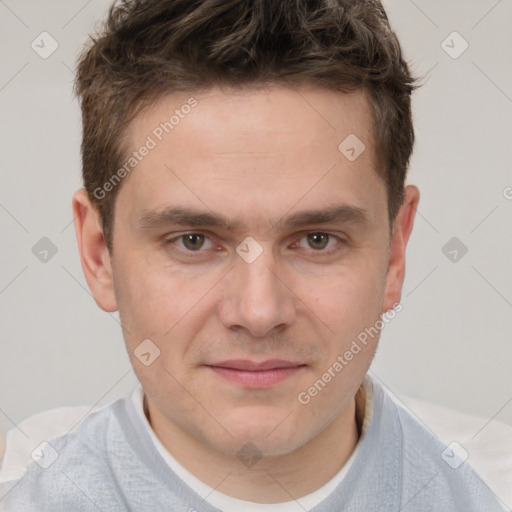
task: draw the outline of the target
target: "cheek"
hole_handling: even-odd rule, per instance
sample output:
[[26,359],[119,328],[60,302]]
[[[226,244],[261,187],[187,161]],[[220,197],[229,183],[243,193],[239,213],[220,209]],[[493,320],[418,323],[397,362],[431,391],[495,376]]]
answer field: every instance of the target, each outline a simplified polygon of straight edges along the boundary
[[303,281],[302,287],[303,293],[298,295],[304,297],[304,301],[337,338],[343,340],[357,335],[360,330],[374,324],[380,313],[385,287],[385,275],[384,266],[378,262],[369,263],[356,266],[347,266],[325,279],[320,280],[313,278]]
[[325,350],[325,356],[314,368],[313,373],[301,390],[298,400],[313,417],[334,418],[348,403],[357,390],[373,359],[380,335],[379,321],[385,282],[382,266],[371,267],[367,265],[362,273],[353,269],[347,269],[332,277],[327,284],[319,287],[318,282],[313,286],[304,289],[304,294],[309,296],[309,303],[314,313],[329,329],[328,334],[323,339]]
[[197,310],[200,303],[206,292],[214,287],[216,281],[213,276],[207,274],[197,275],[192,275],[181,268],[153,264],[143,256],[139,259],[135,257],[119,265],[117,271],[113,273],[120,315],[124,317],[126,327],[130,330],[137,331],[144,336],[166,337],[183,319],[187,318]]

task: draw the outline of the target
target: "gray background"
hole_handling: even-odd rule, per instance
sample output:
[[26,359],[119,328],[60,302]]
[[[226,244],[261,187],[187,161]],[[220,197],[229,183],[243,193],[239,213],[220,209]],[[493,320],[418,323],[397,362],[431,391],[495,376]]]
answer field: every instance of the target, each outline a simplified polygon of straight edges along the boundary
[[[512,208],[511,143],[511,0],[467,1],[385,1],[392,26],[396,30],[414,74],[428,73],[428,81],[413,97],[417,140],[408,181],[419,186],[422,196],[408,252],[408,265],[403,297],[403,311],[385,329],[372,371],[392,390],[483,417],[483,423],[493,418],[512,425],[512,361],[511,212]],[[136,382],[125,350],[117,315],[103,313],[92,299],[81,270],[72,221],[71,196],[80,185],[80,121],[78,105],[72,96],[73,69],[78,50],[110,4],[105,1],[28,1],[0,0],[0,230],[2,237],[0,270],[0,429],[7,430],[30,414],[61,405],[92,404],[102,405],[131,391]],[[455,30],[470,44],[467,50],[455,60],[444,51],[441,43]],[[58,48],[47,60],[40,57],[30,45],[45,30],[58,42]],[[59,251],[44,264],[31,251],[42,237],[48,237]],[[455,236],[469,249],[453,263],[441,250]],[[456,53],[461,49],[460,40],[450,38],[446,42]]]

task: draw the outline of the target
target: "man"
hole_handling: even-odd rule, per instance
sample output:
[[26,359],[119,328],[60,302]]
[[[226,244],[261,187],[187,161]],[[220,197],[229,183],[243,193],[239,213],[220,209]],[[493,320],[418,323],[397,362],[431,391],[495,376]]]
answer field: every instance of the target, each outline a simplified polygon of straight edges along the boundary
[[2,504],[6,510],[177,510],[454,511],[501,511],[496,499],[466,463],[453,469],[440,458],[444,447],[366,374],[376,350],[380,329],[399,307],[405,268],[405,253],[419,199],[418,188],[403,185],[414,140],[409,97],[415,85],[381,5],[375,1],[125,1],[112,7],[105,27],[79,60],[76,87],[83,115],[83,185],[73,198],[76,231],[84,274],[98,306],[107,312],[119,311],[126,346],[141,387],[130,397],[113,403],[88,416],[75,431],[48,441],[56,456],[46,464],[31,463],[25,476],[12,484]]

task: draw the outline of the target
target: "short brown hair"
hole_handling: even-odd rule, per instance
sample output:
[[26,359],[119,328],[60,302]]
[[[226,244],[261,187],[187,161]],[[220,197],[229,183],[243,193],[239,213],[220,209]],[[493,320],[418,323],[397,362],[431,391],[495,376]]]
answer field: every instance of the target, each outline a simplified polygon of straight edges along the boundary
[[107,245],[112,251],[112,232],[115,198],[120,185],[98,199],[96,191],[108,182],[122,163],[124,154],[123,139],[128,124],[142,108],[175,91],[199,91],[215,85],[238,87],[269,83],[299,85],[308,84],[342,92],[364,89],[368,93],[374,124],[375,143],[379,164],[378,172],[387,185],[389,218],[392,223],[402,202],[405,177],[414,141],[410,96],[416,85],[403,58],[398,40],[390,28],[386,14],[379,0],[121,0],[111,6],[102,31],[93,37],[78,61],[75,91],[81,103],[83,128],[82,151],[82,170],[85,189],[100,213]]

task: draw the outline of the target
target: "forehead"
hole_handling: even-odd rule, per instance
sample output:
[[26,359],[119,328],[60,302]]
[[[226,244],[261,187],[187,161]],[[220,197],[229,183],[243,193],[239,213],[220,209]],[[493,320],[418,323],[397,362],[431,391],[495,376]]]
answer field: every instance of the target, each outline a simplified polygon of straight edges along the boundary
[[[193,132],[196,137],[188,140],[183,150],[193,150],[195,155],[218,153],[230,154],[239,149],[242,153],[257,155],[288,151],[299,154],[318,146],[322,138],[328,144],[352,133],[365,140],[366,146],[373,146],[372,133],[373,123],[367,94],[362,89],[349,94],[317,88],[268,85],[259,87],[227,88],[213,87],[200,93],[175,93],[162,97],[136,117],[128,128],[128,139],[133,147],[149,133],[156,138],[175,139],[177,144]],[[336,155],[338,143],[329,148]],[[298,142],[308,143],[305,147],[298,147]]]
[[307,208],[322,202],[332,204],[346,203],[360,209],[368,210],[368,202],[380,201],[385,190],[383,181],[376,173],[371,111],[364,91],[347,94],[320,89],[269,86],[265,88],[225,89],[215,88],[199,93],[173,93],[159,100],[132,120],[127,133],[126,157],[145,146],[151,146],[129,174],[119,194],[129,201],[132,216],[173,205],[184,206],[199,206],[238,218],[242,216],[267,217],[291,210],[298,203]]

